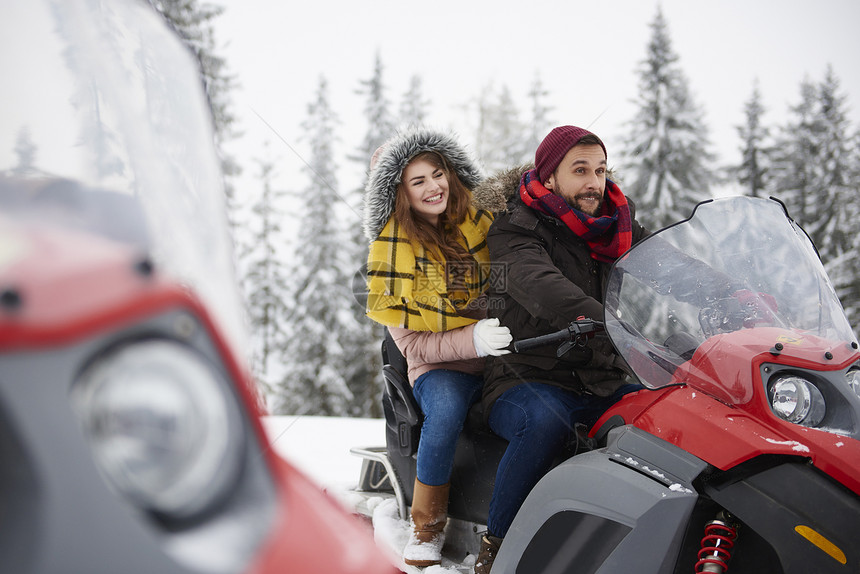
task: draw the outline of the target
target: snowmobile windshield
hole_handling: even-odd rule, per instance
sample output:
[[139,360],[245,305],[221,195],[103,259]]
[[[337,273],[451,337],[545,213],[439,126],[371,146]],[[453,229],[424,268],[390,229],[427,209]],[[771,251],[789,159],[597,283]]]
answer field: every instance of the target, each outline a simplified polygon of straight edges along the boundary
[[841,344],[856,340],[816,251],[804,231],[790,219],[780,202],[758,198],[732,197],[701,203],[687,220],[663,230],[642,241],[616,262],[610,275],[605,300],[605,325],[614,345],[645,386],[656,388],[680,381],[672,379],[677,368],[691,359],[706,340],[709,354],[719,354],[719,345],[739,342],[729,334],[758,328],[765,346],[812,335]]
[[87,235],[123,246],[149,257],[155,269],[195,292],[229,338],[244,352],[243,321],[233,265],[233,253],[225,207],[225,195],[218,157],[214,145],[213,124],[196,60],[147,2],[96,2],[84,0],[9,2],[0,21],[0,35],[4,43],[0,63],[4,87],[0,101],[0,235],[35,229]]

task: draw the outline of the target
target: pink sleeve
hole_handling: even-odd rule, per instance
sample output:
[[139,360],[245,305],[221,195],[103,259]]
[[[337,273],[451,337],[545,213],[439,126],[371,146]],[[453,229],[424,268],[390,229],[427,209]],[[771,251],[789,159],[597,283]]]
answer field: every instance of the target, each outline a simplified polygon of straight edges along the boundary
[[473,337],[474,324],[442,332],[418,331],[395,327],[388,327],[395,343],[407,360],[411,362],[418,361],[422,363],[441,363],[479,358],[474,346]]

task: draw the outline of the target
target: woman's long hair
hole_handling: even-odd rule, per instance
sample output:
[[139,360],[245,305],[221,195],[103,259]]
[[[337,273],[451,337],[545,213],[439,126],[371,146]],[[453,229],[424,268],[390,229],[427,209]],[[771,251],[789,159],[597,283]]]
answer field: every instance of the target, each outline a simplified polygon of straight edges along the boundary
[[422,217],[416,215],[411,206],[402,182],[397,186],[394,213],[395,219],[409,238],[419,242],[429,251],[442,258],[447,263],[453,262],[471,264],[475,264],[475,258],[457,241],[462,235],[459,226],[468,215],[468,209],[472,202],[472,195],[442,155],[435,152],[422,152],[409,161],[424,160],[445,173],[448,183],[448,202],[445,210],[439,217],[435,226]]

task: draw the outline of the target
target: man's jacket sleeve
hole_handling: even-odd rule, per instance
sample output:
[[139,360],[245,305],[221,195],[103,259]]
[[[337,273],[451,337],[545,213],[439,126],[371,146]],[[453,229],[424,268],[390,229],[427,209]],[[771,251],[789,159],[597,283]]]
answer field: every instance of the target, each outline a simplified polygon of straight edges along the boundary
[[502,265],[506,276],[504,287],[510,296],[514,299],[534,317],[546,321],[559,330],[566,328],[569,323],[582,316],[598,320],[603,320],[603,304],[588,295],[557,268],[539,239],[524,229],[522,233],[513,232],[509,227],[503,234],[494,233],[492,227],[487,239],[493,265]]

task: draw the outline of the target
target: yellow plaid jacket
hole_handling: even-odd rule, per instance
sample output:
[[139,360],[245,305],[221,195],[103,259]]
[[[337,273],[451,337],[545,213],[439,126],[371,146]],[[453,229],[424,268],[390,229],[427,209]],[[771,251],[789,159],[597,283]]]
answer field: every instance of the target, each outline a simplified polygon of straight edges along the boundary
[[[493,217],[489,212],[471,207],[465,220],[459,227],[465,240],[464,246],[475,259],[477,265],[456,264],[448,265],[418,242],[404,236],[393,216],[389,219],[378,237],[370,246],[367,269],[368,298],[366,316],[386,326],[401,327],[417,331],[441,332],[475,323],[475,319],[463,316],[459,313],[487,290],[490,272],[486,235]],[[446,282],[446,265],[449,274],[456,273],[464,276],[464,290],[449,291]]]

